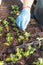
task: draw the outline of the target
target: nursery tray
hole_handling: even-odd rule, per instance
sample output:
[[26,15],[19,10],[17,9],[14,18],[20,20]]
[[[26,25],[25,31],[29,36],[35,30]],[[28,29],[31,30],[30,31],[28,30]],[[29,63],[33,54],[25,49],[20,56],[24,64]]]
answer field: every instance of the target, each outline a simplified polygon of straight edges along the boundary
[[[9,46],[7,46],[3,44],[5,41],[6,35],[5,37],[6,33],[6,29],[4,28],[2,32],[3,34],[2,38],[1,36],[0,39],[0,60],[4,60],[5,61],[5,59],[7,56],[8,58],[11,53],[13,53],[14,55],[15,51],[14,51],[16,47],[25,47],[29,45],[33,46],[34,47],[38,49],[31,55],[27,57],[24,57],[19,60],[18,61],[18,62],[14,64],[13,62],[5,62],[5,64],[6,65],[34,65],[32,64],[34,60],[35,62],[38,58],[39,57],[43,57],[43,40],[38,41],[40,40],[36,40],[36,38],[43,38],[43,31],[40,27],[36,20],[35,20],[33,16],[32,16],[32,19],[31,17],[30,22],[27,27],[26,31],[29,32],[31,33],[29,34],[31,34],[28,42],[24,41],[23,41],[20,43],[19,44],[16,36],[17,32],[16,34],[12,29],[13,28],[9,26],[10,30],[11,33],[14,38],[14,39],[11,43],[11,45]],[[11,5],[14,5],[15,4],[19,6],[20,12],[22,9],[22,3],[18,0],[7,0],[9,1],[5,0],[2,0],[2,3],[0,7],[0,21],[4,19],[5,18],[9,18],[7,17],[12,15],[10,15],[11,9]],[[36,0],[35,0],[33,4],[31,10],[33,11],[31,12],[32,14],[33,15],[35,6],[36,4]],[[40,41],[41,45],[41,48],[37,48],[37,44],[38,46]],[[21,35],[23,32],[21,29],[20,31]],[[15,19],[17,16],[14,15]],[[2,24],[2,26],[3,26],[3,25]],[[14,36],[15,36],[16,37],[14,37]]]

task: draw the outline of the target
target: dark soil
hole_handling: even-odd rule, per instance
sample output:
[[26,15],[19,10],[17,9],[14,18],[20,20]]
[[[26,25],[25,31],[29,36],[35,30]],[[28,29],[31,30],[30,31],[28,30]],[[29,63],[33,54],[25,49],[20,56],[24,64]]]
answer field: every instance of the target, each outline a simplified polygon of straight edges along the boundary
[[[39,24],[37,22],[34,18],[31,18],[29,25],[27,26],[27,29],[26,29],[27,32],[30,32],[31,34],[29,41],[26,42],[26,41],[24,41],[20,43],[18,42],[17,37],[16,35],[17,33],[15,31],[12,30],[12,27],[10,25],[9,28],[10,28],[10,31],[13,37],[14,37],[14,40],[11,42],[11,45],[9,47],[3,44],[5,42],[5,39],[6,39],[6,33],[7,33],[5,27],[2,32],[3,33],[3,36],[0,37],[0,60],[4,60],[4,62],[6,57],[8,57],[11,53],[15,53],[15,48],[16,48],[16,46],[23,44],[25,42],[25,43],[28,43],[36,40],[35,40],[37,37],[43,37],[43,30],[40,28]],[[34,54],[29,56],[29,57],[25,58],[23,57],[23,58],[21,58],[17,63],[14,64],[13,62],[5,62],[5,65],[34,65],[32,64],[34,60],[34,61],[38,59],[38,57],[43,57],[43,42],[42,42],[41,48],[37,49],[36,52],[35,51]],[[22,9],[22,3],[19,0],[17,1],[17,0],[9,0],[8,2],[7,0],[3,0],[1,7],[0,8],[1,9],[1,7],[4,9],[0,10],[0,19],[3,19],[9,16],[10,15],[11,7],[10,7],[12,4],[15,4],[18,5],[20,10]],[[35,6],[32,6],[32,14],[33,14],[33,11],[35,11],[33,10]],[[21,35],[24,32],[20,30]],[[34,2],[35,4],[32,4],[35,5],[36,4],[36,1]],[[16,16],[14,16],[16,18]],[[5,7],[5,6],[7,6]],[[6,8],[6,7],[8,7]],[[3,26],[3,24],[2,25]],[[4,7],[4,8],[3,7]],[[32,16],[33,17],[33,16]],[[1,25],[1,24],[0,24]],[[37,47],[37,46],[36,47]]]

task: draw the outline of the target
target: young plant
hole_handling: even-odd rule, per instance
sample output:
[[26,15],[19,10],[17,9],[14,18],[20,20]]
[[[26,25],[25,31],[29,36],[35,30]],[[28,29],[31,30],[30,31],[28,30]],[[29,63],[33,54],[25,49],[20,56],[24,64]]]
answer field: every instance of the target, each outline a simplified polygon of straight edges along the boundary
[[10,54],[11,60],[14,64],[15,63],[19,60],[18,59],[15,54]]
[[20,42],[24,40],[24,36],[20,35],[19,34],[18,41]]
[[[7,62],[12,61],[14,63],[15,63],[19,60],[24,56],[25,57],[29,56],[29,55],[34,53],[35,49],[30,46],[28,46],[28,50],[27,51],[23,51],[23,48],[18,48],[20,47],[16,48],[16,54],[10,54],[10,57],[6,58],[6,61],[9,61]],[[31,51],[31,49],[32,49],[32,50]]]
[[20,52],[21,50],[22,49],[18,48],[16,49],[16,53],[17,51],[16,56],[19,60],[22,56]]
[[31,54],[33,54],[36,49],[30,46],[28,46],[28,50],[23,52],[23,56],[27,57],[28,56]]
[[0,61],[0,65],[4,65],[4,61]]
[[2,35],[1,31],[4,29],[2,28],[4,27],[0,26],[0,38]]
[[7,63],[8,62],[11,61],[14,63],[16,63],[22,56],[20,53],[20,52],[19,48],[16,54],[10,54],[10,57],[6,58]]
[[16,5],[12,5],[11,7],[12,9],[11,14],[14,14],[19,15],[20,11],[19,13],[19,7]]
[[15,21],[14,17],[9,17],[10,21],[11,20],[13,28],[14,31],[18,33],[19,31],[16,24],[16,19]]
[[11,41],[13,40],[13,38],[10,32],[8,33],[7,34],[6,41],[8,42],[4,43],[9,46]]
[[29,33],[27,32],[24,33],[25,39],[27,42],[30,36],[30,31]]
[[4,30],[3,29],[2,25],[1,27],[0,25],[0,31]]
[[9,31],[9,22],[5,19],[4,18],[3,22],[7,31]]
[[38,60],[34,62],[33,63],[33,64],[38,65],[43,65],[43,58],[38,58]]
[[29,54],[33,54],[36,49],[31,46],[28,46]]
[[0,38],[2,35],[2,33],[0,33]]
[[12,60],[14,64],[15,63],[20,59],[21,59],[22,56],[20,52],[20,48],[17,48],[16,50],[16,54],[10,54],[11,62]]
[[6,62],[10,62],[11,60],[10,56],[6,58]]
[[10,17],[12,16],[8,17],[12,22],[13,23],[15,24],[16,23],[16,19],[15,21],[14,17]]

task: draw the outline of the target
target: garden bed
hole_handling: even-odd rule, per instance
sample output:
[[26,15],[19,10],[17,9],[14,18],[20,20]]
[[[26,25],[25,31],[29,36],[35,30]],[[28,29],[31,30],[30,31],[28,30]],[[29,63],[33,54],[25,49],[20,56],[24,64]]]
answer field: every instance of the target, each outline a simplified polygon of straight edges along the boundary
[[[29,25],[28,24],[27,28],[25,32],[21,30],[17,27],[15,23],[16,21],[15,20],[16,18],[19,14],[22,8],[22,3],[18,1],[12,0],[13,1],[9,0],[7,3],[7,0],[3,0],[1,7],[4,8],[0,10],[1,13],[0,18],[0,65],[39,65],[43,65],[43,63],[42,61],[42,64],[40,64],[41,60],[43,61],[43,31],[40,27],[36,20],[33,18],[31,18]],[[31,8],[34,9],[34,7]],[[14,11],[15,9],[16,11],[17,12]],[[33,9],[32,12],[33,14]],[[39,64],[36,64],[37,63]]]

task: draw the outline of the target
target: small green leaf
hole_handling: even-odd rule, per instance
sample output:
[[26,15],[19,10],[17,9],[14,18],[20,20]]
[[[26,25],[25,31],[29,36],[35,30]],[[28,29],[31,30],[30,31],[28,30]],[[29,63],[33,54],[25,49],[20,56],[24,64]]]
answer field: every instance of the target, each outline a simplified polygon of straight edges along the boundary
[[30,31],[29,33],[27,32],[26,31],[24,35],[27,37],[31,36],[30,35]]
[[0,34],[0,38],[2,36],[1,32]]
[[10,62],[11,60],[11,58],[9,57],[5,59],[7,60],[5,61]]
[[2,25],[1,27],[0,25],[0,31],[4,30],[3,29]]
[[4,25],[8,25],[9,23],[5,18],[3,21]]
[[18,38],[18,41],[21,42],[24,38],[21,34]]
[[4,61],[0,61],[0,65],[4,65]]

